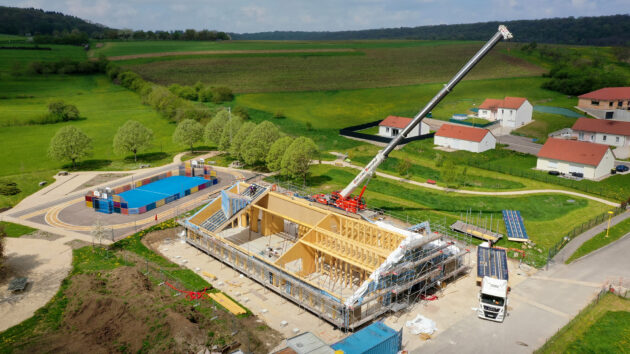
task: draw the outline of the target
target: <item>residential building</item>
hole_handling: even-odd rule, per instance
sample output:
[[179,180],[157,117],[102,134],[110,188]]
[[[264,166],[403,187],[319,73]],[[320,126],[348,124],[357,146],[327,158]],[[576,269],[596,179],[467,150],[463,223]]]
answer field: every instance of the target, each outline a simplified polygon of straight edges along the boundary
[[549,138],[538,154],[537,164],[536,168],[540,170],[549,171],[557,171],[564,174],[581,173],[585,179],[598,179],[607,175],[615,165],[615,158],[610,148],[606,145],[582,141]]
[[[379,130],[378,135],[385,137],[392,138],[400,134],[405,127],[412,121],[412,118],[393,116],[390,115],[385,119],[379,123]],[[414,127],[411,131],[407,136],[408,138],[423,135],[429,134],[430,130],[429,125],[421,121],[421,123]]]
[[476,128],[459,125],[449,124],[443,124],[435,134],[434,137],[434,144],[440,146],[458,150],[463,150],[477,153],[486,151],[495,148],[496,144],[496,137],[487,129]]
[[605,120],[586,118],[578,118],[572,127],[574,137],[581,141],[585,141],[617,147],[630,146],[630,122],[610,120]]
[[506,97],[502,100],[498,99],[486,99],[478,108],[478,117],[493,121],[499,121],[502,127],[517,128],[527,124],[532,120],[533,107],[526,98],[516,97]]
[[626,120],[630,121],[630,115],[626,112],[630,110],[630,87],[607,87],[578,96],[578,108],[597,118],[604,119],[613,119]]

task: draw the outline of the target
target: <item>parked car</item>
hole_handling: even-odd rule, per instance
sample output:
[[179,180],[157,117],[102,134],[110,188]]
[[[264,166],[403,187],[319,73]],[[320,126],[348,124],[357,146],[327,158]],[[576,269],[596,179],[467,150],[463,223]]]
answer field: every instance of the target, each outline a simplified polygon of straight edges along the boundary
[[571,172],[571,175],[575,177],[582,178],[583,178],[584,174],[583,176],[583,173],[579,172]]
[[555,171],[551,170],[553,171],[548,171],[548,174],[556,176],[560,175],[560,172],[559,171]]
[[629,170],[630,170],[630,168],[626,165],[619,165],[617,166],[616,167],[616,171],[619,172],[625,172]]

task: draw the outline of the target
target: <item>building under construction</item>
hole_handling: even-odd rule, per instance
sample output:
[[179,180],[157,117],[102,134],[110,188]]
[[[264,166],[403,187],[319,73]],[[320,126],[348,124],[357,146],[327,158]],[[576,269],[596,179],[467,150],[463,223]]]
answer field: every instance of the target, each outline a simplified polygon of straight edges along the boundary
[[351,330],[389,311],[397,311],[417,300],[444,281],[454,277],[468,269],[468,251],[438,233],[432,233],[427,223],[411,230],[399,228],[384,222],[371,222],[332,211],[293,194],[274,191],[259,185],[240,182],[221,192],[219,196],[190,218],[180,221],[186,229],[186,241],[192,245],[338,327]]

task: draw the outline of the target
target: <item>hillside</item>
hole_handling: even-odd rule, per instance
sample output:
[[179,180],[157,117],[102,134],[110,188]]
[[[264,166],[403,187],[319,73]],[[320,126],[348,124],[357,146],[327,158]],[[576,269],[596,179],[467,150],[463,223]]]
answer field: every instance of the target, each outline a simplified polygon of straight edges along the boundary
[[236,40],[246,39],[253,40],[348,40],[371,39],[411,39],[434,40],[487,40],[488,34],[494,32],[499,24],[505,24],[515,35],[514,40],[520,42],[531,42],[607,46],[624,45],[630,42],[630,15],[621,15],[573,18],[575,17],[532,20],[524,20],[447,25],[391,28],[362,30],[357,31],[317,32],[282,31],[251,33],[230,33],[231,37]]
[[51,35],[55,32],[71,31],[76,29],[89,35],[103,31],[108,28],[102,25],[88,22],[75,16],[65,15],[61,13],[31,8],[21,8],[0,6],[0,33],[6,34],[21,35],[29,34],[36,35]]

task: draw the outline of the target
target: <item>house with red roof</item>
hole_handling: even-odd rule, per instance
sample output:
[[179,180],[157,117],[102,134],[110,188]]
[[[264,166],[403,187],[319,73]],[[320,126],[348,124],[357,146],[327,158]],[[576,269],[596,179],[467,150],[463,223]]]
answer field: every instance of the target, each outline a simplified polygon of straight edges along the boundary
[[578,108],[597,118],[604,119],[615,119],[619,120],[630,121],[630,87],[607,87],[578,96]]
[[599,144],[583,141],[549,138],[538,153],[537,165],[536,168],[545,171],[555,171],[566,174],[582,174],[583,178],[590,179],[598,179],[607,175],[614,168],[615,160],[613,153],[607,145]]
[[526,98],[518,97],[506,97],[503,99],[486,99],[478,108],[478,117],[493,121],[500,121],[501,126],[513,128],[517,128],[527,124],[532,120],[533,107]]
[[435,134],[434,137],[434,144],[440,146],[457,150],[463,150],[478,153],[486,151],[495,148],[496,144],[496,138],[489,130],[485,129],[470,127],[461,125],[447,124],[443,124]]
[[630,146],[630,122],[611,120],[606,120],[587,118],[578,118],[572,127],[573,135],[580,141],[585,141],[612,146],[619,147]]
[[[412,121],[412,118],[393,116],[390,115],[385,119],[379,123],[379,130],[378,135],[384,137],[391,138],[395,137],[400,134],[405,127]],[[408,138],[423,135],[429,134],[430,130],[430,126],[422,121],[417,125],[411,131],[407,136]]]

